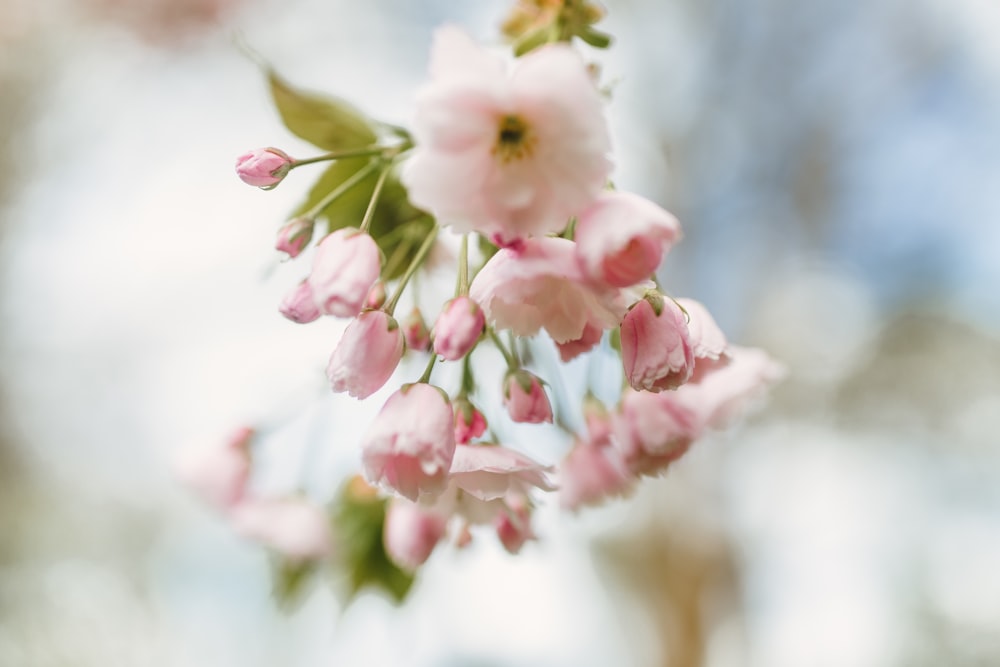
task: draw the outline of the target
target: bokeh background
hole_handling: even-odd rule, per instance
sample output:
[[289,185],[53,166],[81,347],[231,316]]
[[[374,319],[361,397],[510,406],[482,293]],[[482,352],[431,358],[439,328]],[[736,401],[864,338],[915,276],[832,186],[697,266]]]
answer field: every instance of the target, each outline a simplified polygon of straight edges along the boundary
[[275,302],[299,276],[270,250],[274,231],[309,185],[297,177],[268,194],[245,187],[232,173],[233,157],[254,146],[277,145],[302,156],[310,151],[282,128],[267,97],[262,75],[236,44],[247,43],[296,84],[345,96],[379,118],[405,123],[434,26],[449,20],[491,40],[508,3],[393,0],[0,0],[0,666],[247,667],[274,665],[801,667],[982,666],[1000,664],[1000,78],[1000,5],[986,0],[610,0],[605,28],[618,38],[611,52],[593,54],[615,87],[611,111],[619,186],[653,197],[678,215],[687,234],[664,268],[667,287],[706,302],[732,340],[765,347],[791,370],[765,410],[731,433],[702,442],[661,480],[646,483],[636,497],[572,517],[548,509],[539,516],[543,540],[512,559],[483,539],[467,551],[436,553],[404,608],[368,594],[346,609],[321,589],[289,616],[271,603],[267,557],[177,487],[168,464],[178,447],[245,422],[290,422],[273,459],[292,463],[272,481],[277,488],[311,470],[313,487],[334,483],[328,470],[354,462],[356,434],[376,408],[335,403],[322,386],[330,330],[296,327],[276,315]]

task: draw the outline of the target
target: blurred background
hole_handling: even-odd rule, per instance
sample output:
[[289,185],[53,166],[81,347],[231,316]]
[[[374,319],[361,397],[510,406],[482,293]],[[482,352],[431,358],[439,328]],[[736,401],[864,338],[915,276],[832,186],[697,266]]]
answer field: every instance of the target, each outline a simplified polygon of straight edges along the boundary
[[[686,238],[669,256],[663,277],[670,291],[705,301],[732,341],[764,347],[790,367],[767,408],[731,433],[701,442],[662,479],[645,483],[635,498],[570,517],[551,507],[539,515],[540,541],[512,559],[486,540],[461,553],[435,553],[403,609],[371,594],[345,609],[319,589],[291,616],[270,602],[267,559],[175,484],[168,463],[178,447],[244,422],[293,420],[276,457],[295,469],[275,474],[277,488],[309,469],[317,487],[332,483],[325,465],[356,465],[356,435],[377,407],[335,403],[323,387],[331,331],[284,322],[274,304],[301,275],[274,257],[273,233],[310,184],[305,176],[267,193],[245,187],[233,174],[234,157],[256,146],[277,145],[298,156],[312,151],[284,130],[268,100],[264,78],[235,43],[245,41],[295,84],[344,96],[377,117],[405,124],[434,27],[448,20],[492,40],[509,3],[390,0],[0,0],[0,594],[0,666],[247,667],[274,665],[801,667],[982,666],[1000,664],[1000,139],[1000,6],[989,0],[611,0],[603,27],[618,38],[610,52],[592,54],[615,89],[611,111],[619,186],[651,197],[679,215]],[[325,449],[302,449],[303,432],[321,433]]]

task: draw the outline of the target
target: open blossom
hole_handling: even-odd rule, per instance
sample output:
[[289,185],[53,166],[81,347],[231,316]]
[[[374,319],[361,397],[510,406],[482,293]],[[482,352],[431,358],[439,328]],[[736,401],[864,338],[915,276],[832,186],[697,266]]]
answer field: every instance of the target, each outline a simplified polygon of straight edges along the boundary
[[564,362],[570,361],[578,356],[587,352],[599,344],[603,335],[603,329],[588,322],[585,326],[583,333],[578,339],[556,343],[560,358]]
[[318,246],[309,280],[317,306],[323,313],[340,317],[354,317],[360,312],[380,272],[380,255],[378,247],[371,236],[353,228],[344,228],[336,231],[324,238]]
[[557,344],[582,339],[589,326],[601,329],[617,326],[628,307],[620,290],[588,283],[581,271],[575,255],[573,242],[562,238],[537,238],[525,241],[519,250],[501,249],[486,264],[475,277],[470,288],[470,297],[482,306],[487,321],[498,330],[509,329],[518,336],[533,336],[543,327]]
[[551,423],[553,418],[551,406],[539,379],[527,371],[520,370],[507,374],[503,388],[504,404],[512,421],[520,423]]
[[407,571],[413,571],[424,564],[445,534],[449,516],[435,509],[422,506],[400,498],[395,498],[388,503],[383,532],[383,541],[387,554],[396,565]]
[[236,163],[236,172],[240,179],[250,185],[263,188],[271,188],[277,185],[287,174],[293,162],[292,158],[283,152],[275,148],[262,148],[253,150],[238,157]]
[[694,365],[694,357],[684,313],[672,300],[659,297],[653,297],[660,309],[658,314],[649,299],[641,299],[626,315],[621,325],[621,351],[626,378],[633,389],[657,392],[677,388],[690,378]]
[[665,253],[681,236],[680,226],[675,217],[649,200],[628,192],[615,191],[602,193],[599,199],[580,215],[574,235],[581,264],[589,277],[617,287],[627,287],[648,279],[657,270]]
[[685,453],[693,441],[700,433],[700,424],[696,414],[678,399],[675,392],[656,393],[625,390],[619,409],[612,417],[613,443],[618,447],[627,468],[635,475],[655,475]]
[[569,45],[553,44],[529,53],[509,65],[501,58],[483,49],[458,28],[449,26],[436,31],[431,57],[430,80],[419,92],[413,133],[417,146],[401,173],[412,202],[459,231],[477,231],[503,245],[525,237],[562,231],[571,217],[584,209],[603,189],[611,166],[607,156],[611,148],[600,96],[582,58]]
[[332,547],[332,537],[328,518],[323,509],[307,499],[296,497],[258,498],[248,500],[236,507],[230,518],[235,530],[242,536],[272,548],[290,559],[302,561],[319,559],[329,554]]
[[362,456],[365,474],[369,482],[394,491],[415,502],[422,497],[432,498],[444,490],[455,450],[454,417],[452,406],[439,388],[423,383],[405,385],[390,397],[368,430],[362,441]]
[[467,494],[484,501],[489,501],[503,498],[509,494],[526,494],[533,488],[549,491],[556,489],[546,475],[550,468],[515,450],[498,445],[484,444],[480,445],[460,445],[456,447],[450,473],[451,483]]
[[206,445],[194,447],[184,451],[174,463],[175,472],[179,479],[209,504],[221,510],[229,510],[243,498],[251,470],[250,445],[255,434],[254,430],[248,427],[240,427],[223,440]]
[[596,504],[607,498],[624,494],[631,490],[635,479],[626,466],[621,450],[613,446],[609,437],[595,438],[592,433],[589,437],[577,441],[559,466],[559,494],[560,506],[565,509],[576,510],[583,506]]
[[326,372],[333,392],[346,392],[355,398],[364,399],[382,387],[393,373],[403,354],[403,334],[395,319],[382,311],[365,311],[347,326],[342,337],[331,356]]
[[307,280],[303,280],[297,287],[286,294],[279,306],[279,312],[288,319],[294,322],[302,324],[309,323],[319,318],[321,314],[316,305],[312,289]]
[[771,358],[763,349],[728,346],[729,359],[725,362],[712,367],[705,373],[677,390],[675,399],[693,413],[699,428],[722,428],[729,425],[747,411],[752,404],[763,396],[768,388],[783,378],[786,373],[784,365]]
[[478,341],[484,330],[485,324],[485,317],[479,305],[467,296],[459,296],[448,302],[439,316],[434,328],[434,340],[433,344],[435,352],[443,358],[452,361],[460,359],[470,352]]

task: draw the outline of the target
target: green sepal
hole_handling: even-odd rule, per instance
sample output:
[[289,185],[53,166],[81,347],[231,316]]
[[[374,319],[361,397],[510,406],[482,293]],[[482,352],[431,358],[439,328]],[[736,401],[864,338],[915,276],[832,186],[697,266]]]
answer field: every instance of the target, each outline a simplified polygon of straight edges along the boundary
[[479,234],[478,237],[478,248],[483,258],[483,265],[490,260],[499,250],[499,248],[483,235]]
[[619,353],[621,352],[621,334],[620,327],[616,327],[610,331],[609,338],[609,343],[612,349]]
[[377,138],[374,130],[363,114],[347,102],[338,98],[300,90],[290,85],[271,69],[267,73],[271,95],[284,124],[293,134],[322,149],[331,151],[360,148],[374,144]]
[[333,519],[339,548],[338,559],[344,578],[343,587],[340,591],[345,605],[366,589],[375,589],[385,593],[396,603],[403,602],[412,586],[415,577],[394,564],[384,550],[383,537],[387,501],[365,487],[367,492],[358,493],[359,480],[349,480],[344,486],[335,507]]
[[578,30],[576,34],[579,38],[592,47],[600,49],[605,49],[609,47],[613,41],[611,36],[606,33],[588,27]]

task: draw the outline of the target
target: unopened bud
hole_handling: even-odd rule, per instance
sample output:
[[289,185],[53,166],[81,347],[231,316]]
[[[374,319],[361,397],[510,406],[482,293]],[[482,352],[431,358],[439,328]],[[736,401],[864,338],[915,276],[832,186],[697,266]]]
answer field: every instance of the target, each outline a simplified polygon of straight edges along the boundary
[[277,186],[290,170],[294,161],[289,155],[276,148],[262,148],[253,150],[238,157],[236,163],[236,171],[240,179],[250,185],[267,189]]
[[415,307],[403,321],[402,325],[406,342],[408,349],[424,352],[430,348],[430,333],[425,321],[419,308]]
[[286,223],[279,230],[275,246],[278,251],[285,252],[291,258],[297,257],[312,238],[315,224],[315,220],[307,217],[297,217]]

